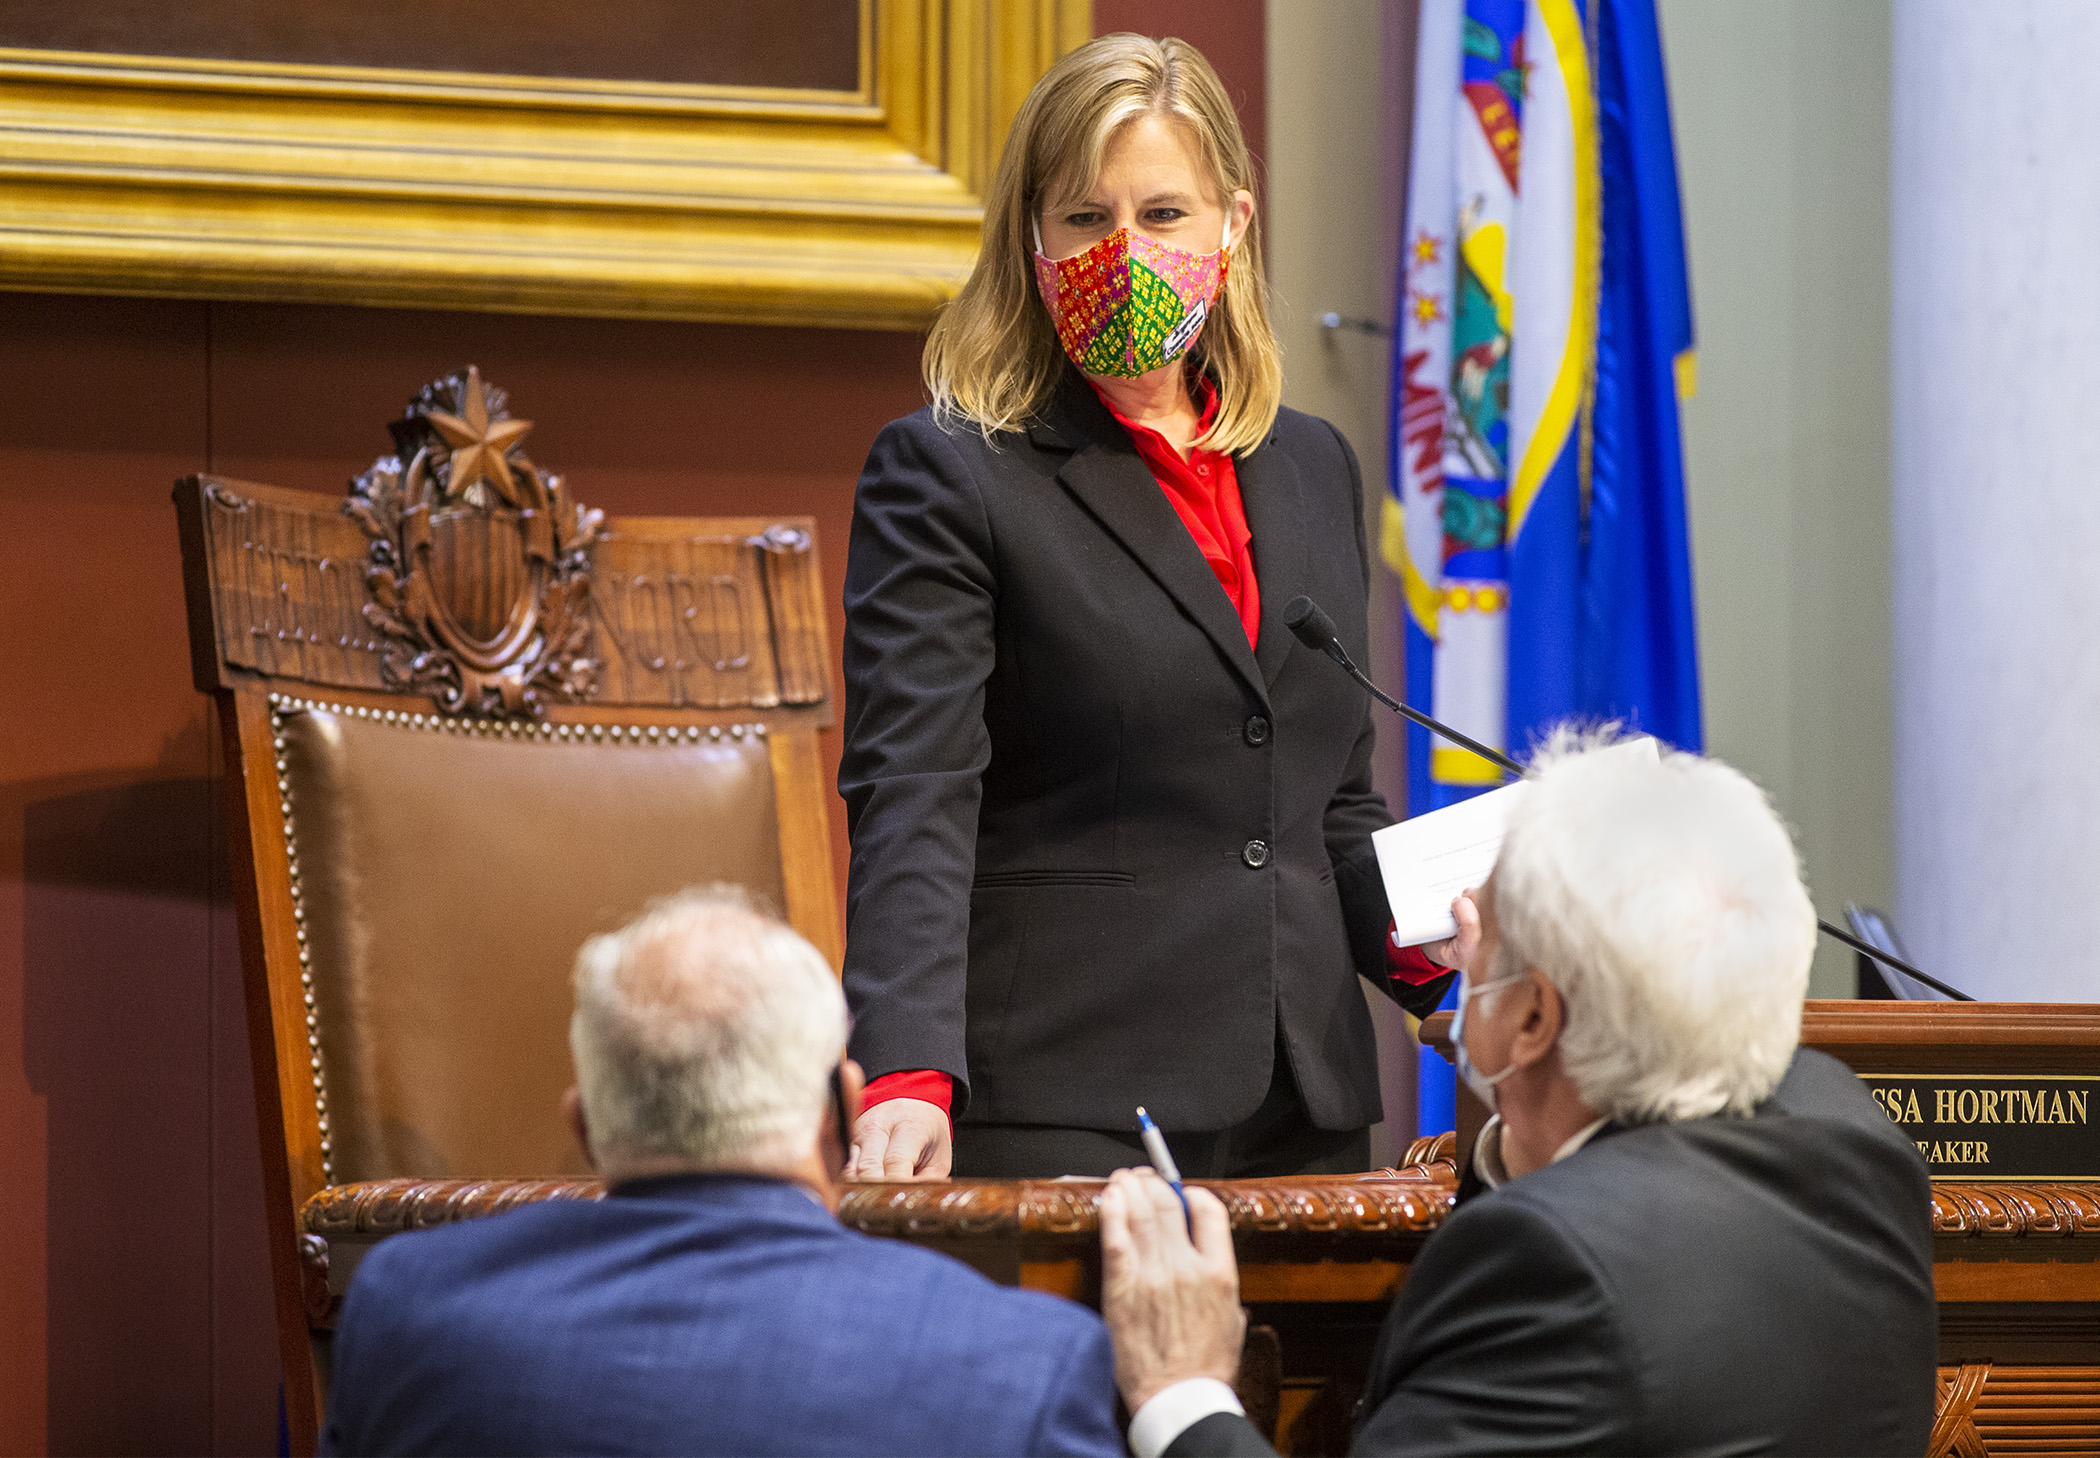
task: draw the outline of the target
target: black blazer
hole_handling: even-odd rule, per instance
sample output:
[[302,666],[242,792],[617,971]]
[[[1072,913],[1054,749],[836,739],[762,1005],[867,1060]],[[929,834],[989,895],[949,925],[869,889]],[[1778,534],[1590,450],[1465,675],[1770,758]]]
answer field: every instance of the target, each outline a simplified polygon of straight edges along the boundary
[[[1464,1202],[1425,1246],[1387,1320],[1372,1358],[1355,1452],[1382,1454],[1917,1454],[1925,1452],[1934,1415],[1938,1317],[1932,1280],[1929,1177],[1915,1149],[1839,1062],[1804,1049],[1772,1099],[1748,1119],[1717,1118],[1633,1127],[1609,1126],[1569,1158]],[[1220,1415],[1198,1422],[1167,1447],[1168,1454],[1242,1455],[1273,1452],[1245,1419]]]
[[[1040,424],[989,443],[968,426],[945,432],[925,409],[883,430],[859,482],[846,578],[844,753],[840,777],[852,843],[844,981],[855,1019],[852,1049],[871,1077],[916,1067],[949,1073],[969,1121],[1126,1130],[1141,1102],[1171,1131],[1219,1131],[1251,1115],[1269,1087],[1279,1025],[1309,1113],[1320,1128],[1354,1129],[1381,1118],[1373,1034],[1356,973],[1382,984],[1388,912],[1369,837],[1392,818],[1371,784],[1372,721],[1366,696],[1332,663],[1297,644],[1279,618],[1294,595],[1309,594],[1333,615],[1352,654],[1365,652],[1367,568],[1360,472],[1349,446],[1325,421],[1283,410],[1267,440],[1236,463],[1263,605],[1257,646],[1129,437],[1083,382],[1071,375]],[[1432,1009],[1445,986],[1387,988],[1415,1011]]]

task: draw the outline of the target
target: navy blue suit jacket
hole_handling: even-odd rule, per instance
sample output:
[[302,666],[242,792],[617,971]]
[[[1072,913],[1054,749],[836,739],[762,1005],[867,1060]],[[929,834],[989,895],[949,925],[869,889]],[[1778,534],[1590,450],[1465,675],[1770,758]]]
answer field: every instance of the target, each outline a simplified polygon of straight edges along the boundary
[[633,1182],[598,1202],[551,1202],[455,1226],[397,1236],[374,1248],[357,1271],[341,1313],[324,1453],[1120,1454],[1110,1344],[1097,1316],[1050,1295],[1002,1288],[944,1255],[851,1232],[795,1185],[756,1177],[699,1175]]

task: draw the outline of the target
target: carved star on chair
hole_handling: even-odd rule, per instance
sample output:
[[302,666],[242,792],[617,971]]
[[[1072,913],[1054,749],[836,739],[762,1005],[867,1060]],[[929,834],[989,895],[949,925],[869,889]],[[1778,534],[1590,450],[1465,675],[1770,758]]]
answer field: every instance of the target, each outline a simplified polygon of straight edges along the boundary
[[478,482],[486,481],[506,503],[516,508],[524,505],[508,455],[533,427],[531,421],[512,419],[490,421],[485,387],[476,367],[470,367],[458,415],[429,408],[422,413],[450,448],[447,496],[461,498]]

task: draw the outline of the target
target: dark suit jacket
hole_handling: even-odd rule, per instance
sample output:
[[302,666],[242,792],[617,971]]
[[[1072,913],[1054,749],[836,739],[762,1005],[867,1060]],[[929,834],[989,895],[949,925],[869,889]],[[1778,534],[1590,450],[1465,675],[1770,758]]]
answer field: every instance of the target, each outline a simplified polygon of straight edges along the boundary
[[374,1248],[357,1271],[342,1312],[323,1448],[327,1453],[1120,1454],[1110,1349],[1099,1319],[1079,1306],[1037,1293],[1003,1289],[943,1255],[850,1232],[794,1185],[754,1177],[695,1176],[634,1182],[600,1202],[552,1202],[469,1223],[397,1236]]
[[[1371,1363],[1355,1452],[1384,1454],[1922,1454],[1934,1417],[1937,1314],[1931,1272],[1929,1176],[1915,1149],[1840,1063],[1804,1049],[1774,1097],[1752,1117],[1608,1128],[1570,1157],[1465,1202],[1425,1246],[1389,1316]],[[1168,1453],[1232,1455],[1272,1452],[1245,1419],[1215,1416],[1190,1427]]]
[[[846,581],[844,754],[840,777],[852,838],[845,985],[856,1017],[852,1051],[872,1076],[918,1067],[950,1073],[970,1120],[1126,1130],[1140,1102],[1170,1131],[1221,1130],[1251,1115],[1268,1089],[1279,1023],[1309,1112],[1320,1127],[1350,1130],[1381,1118],[1373,1034],[1355,974],[1383,983],[1387,907],[1369,836],[1392,819],[1372,785],[1369,700],[1333,663],[1295,643],[1279,615],[1302,592],[1330,611],[1351,654],[1365,656],[1367,571],[1360,472],[1348,446],[1326,422],[1285,409],[1268,439],[1236,463],[1263,605],[1257,646],[1128,435],[1074,375],[1039,425],[989,442],[967,427],[945,432],[925,410],[883,430],[859,482]],[[1432,1009],[1445,986],[1390,989],[1413,1009]]]

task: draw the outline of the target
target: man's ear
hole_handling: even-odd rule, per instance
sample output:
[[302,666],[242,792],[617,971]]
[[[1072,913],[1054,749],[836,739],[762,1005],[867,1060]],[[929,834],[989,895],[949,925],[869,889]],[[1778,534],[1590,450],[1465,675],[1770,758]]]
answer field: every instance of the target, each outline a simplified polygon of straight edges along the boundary
[[1528,1065],[1546,1057],[1556,1045],[1565,1024],[1565,1003],[1557,987],[1537,969],[1528,969],[1525,981],[1515,994],[1524,1000],[1523,1015],[1511,1044],[1510,1059],[1512,1066]]
[[584,1117],[579,1088],[572,1084],[563,1094],[562,1099],[564,1113],[583,1153],[594,1170],[598,1167]]

